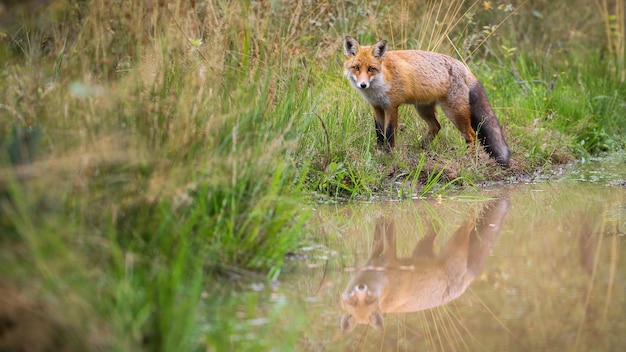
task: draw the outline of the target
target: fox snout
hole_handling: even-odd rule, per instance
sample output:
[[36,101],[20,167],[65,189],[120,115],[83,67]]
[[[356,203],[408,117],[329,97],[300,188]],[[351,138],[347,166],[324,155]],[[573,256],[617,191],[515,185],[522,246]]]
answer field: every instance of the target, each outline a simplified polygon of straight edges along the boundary
[[349,80],[356,89],[366,89],[370,87],[371,85],[370,78],[367,76],[361,75],[360,77],[359,75],[347,74],[347,76]]
[[368,288],[367,285],[363,284],[358,284],[360,285],[356,285],[352,294],[352,295],[356,295],[356,296],[359,300],[363,300],[366,299],[369,294]]
[[356,302],[361,302],[367,300],[368,298],[371,294],[366,284],[356,284],[352,289],[352,290],[344,292],[342,295],[343,299],[347,301],[349,300],[351,301],[355,299],[356,299]]

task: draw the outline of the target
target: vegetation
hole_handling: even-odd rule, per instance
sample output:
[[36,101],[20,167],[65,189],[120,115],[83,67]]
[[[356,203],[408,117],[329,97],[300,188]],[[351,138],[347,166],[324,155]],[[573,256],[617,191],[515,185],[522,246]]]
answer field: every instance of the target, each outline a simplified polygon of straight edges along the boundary
[[[40,344],[79,350],[86,346],[110,349],[185,350],[222,348],[233,342],[220,340],[220,328],[240,330],[227,321],[232,311],[219,284],[227,277],[251,277],[260,282],[278,279],[285,256],[298,248],[312,201],[330,201],[377,196],[425,196],[454,187],[496,180],[513,180],[543,168],[625,146],[626,81],[624,5],[619,1],[602,0],[574,7],[543,0],[514,3],[495,1],[422,2],[418,1],[178,1],[58,0],[0,3],[0,246],[0,294],[26,311],[44,301],[50,331],[67,332],[43,337]],[[365,42],[387,37],[392,47],[432,49],[465,60],[482,81],[505,130],[513,155],[512,169],[503,171],[482,154],[468,156],[460,134],[441,118],[443,130],[428,151],[418,147],[425,126],[409,108],[401,110],[403,126],[397,152],[389,156],[376,154],[371,111],[341,75],[342,39],[348,33]],[[214,315],[197,325],[199,309]],[[280,336],[286,346],[296,337]]]

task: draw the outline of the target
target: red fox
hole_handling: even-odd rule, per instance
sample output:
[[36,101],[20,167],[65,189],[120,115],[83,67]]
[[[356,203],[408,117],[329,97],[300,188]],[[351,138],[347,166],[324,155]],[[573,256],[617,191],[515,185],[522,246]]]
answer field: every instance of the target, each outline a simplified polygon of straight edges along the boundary
[[398,107],[402,104],[413,104],[420,117],[427,122],[429,130],[422,140],[422,145],[427,146],[438,133],[441,127],[435,115],[435,104],[439,104],[444,112],[462,134],[468,144],[473,147],[477,133],[479,140],[489,155],[504,167],[509,167],[510,155],[501,127],[489,102],[483,87],[465,64],[444,54],[417,50],[387,50],[387,42],[382,40],[371,46],[361,46],[354,38],[347,36],[344,42],[344,74],[353,86],[373,108],[378,148],[388,152],[395,146],[395,132],[398,126]]
[[433,250],[433,243],[436,235],[431,225],[429,232],[418,242],[410,258],[396,258],[396,249],[394,223],[381,217],[377,220],[374,240],[372,245],[370,258],[365,265],[350,281],[341,296],[341,305],[345,313],[341,319],[341,328],[346,334],[352,331],[357,324],[368,324],[377,330],[381,330],[384,323],[382,313],[395,313],[419,311],[444,304],[460,296],[481,271],[490,250],[495,242],[508,209],[508,199],[504,198],[487,203],[475,223],[472,215],[445,244],[436,256]]

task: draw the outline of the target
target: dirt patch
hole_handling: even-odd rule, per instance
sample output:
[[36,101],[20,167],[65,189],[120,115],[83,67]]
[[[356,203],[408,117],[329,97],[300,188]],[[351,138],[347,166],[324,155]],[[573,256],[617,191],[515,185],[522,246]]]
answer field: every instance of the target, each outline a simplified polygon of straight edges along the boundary
[[51,351],[84,351],[93,350],[79,332],[64,324],[60,320],[45,303],[29,298],[14,288],[0,285],[0,351],[5,352],[22,351],[26,352]]

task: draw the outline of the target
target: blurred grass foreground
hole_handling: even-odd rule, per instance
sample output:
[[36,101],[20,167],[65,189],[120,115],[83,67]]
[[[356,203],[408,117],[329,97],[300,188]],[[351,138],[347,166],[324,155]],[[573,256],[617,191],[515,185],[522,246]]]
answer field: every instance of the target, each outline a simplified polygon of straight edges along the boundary
[[[218,323],[229,317],[219,315],[224,295],[218,287],[229,277],[259,276],[275,280],[280,276],[284,255],[298,248],[312,201],[361,197],[388,191],[389,182],[404,178],[427,183],[438,170],[451,170],[441,180],[459,179],[461,184],[488,179],[506,179],[545,167],[624,147],[626,81],[624,2],[603,0],[573,6],[552,1],[281,1],[183,1],[59,0],[55,1],[0,1],[0,350],[209,350],[220,347]],[[403,152],[387,157],[374,154],[373,125],[369,108],[341,76],[342,40],[349,33],[365,43],[386,37],[394,49],[419,48],[443,52],[467,62],[482,80],[503,125],[513,152],[512,171],[484,168],[487,158],[465,160],[462,137],[448,124],[430,152],[417,148],[424,127],[411,110],[404,110]],[[204,327],[197,323],[199,306],[216,313]]]

